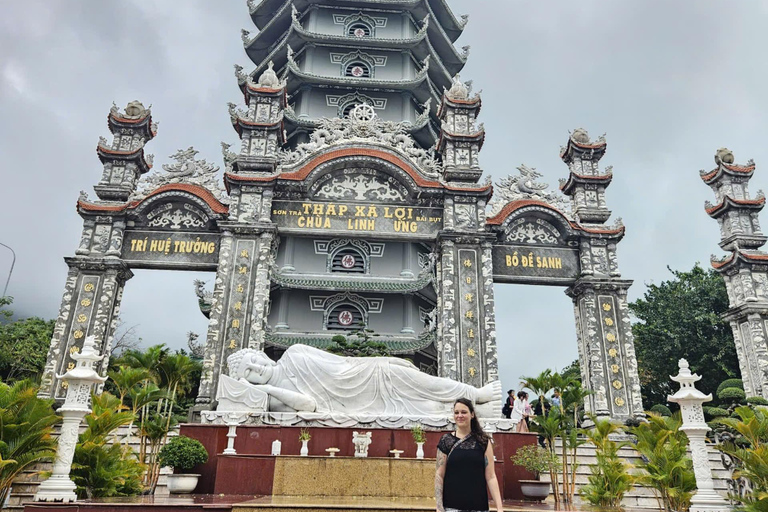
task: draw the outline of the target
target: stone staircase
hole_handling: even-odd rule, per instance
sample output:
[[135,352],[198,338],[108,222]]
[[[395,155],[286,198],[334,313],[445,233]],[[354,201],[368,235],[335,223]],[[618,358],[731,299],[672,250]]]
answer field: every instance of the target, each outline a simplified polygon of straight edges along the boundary
[[[588,483],[588,478],[591,474],[590,467],[597,464],[594,445],[586,444],[577,449],[576,491],[574,497],[575,505],[587,505],[588,503],[581,499],[579,492],[580,488]],[[634,508],[658,510],[663,508],[651,488],[636,483],[634,488],[624,495],[622,506],[626,508]],[[720,457],[720,453],[710,446],[709,450],[709,461],[713,474],[715,490],[724,496],[727,496],[728,482],[731,473],[723,467]],[[620,456],[628,463],[634,466],[641,461],[640,454],[630,446],[619,450]],[[550,481],[550,474],[542,474],[540,478],[544,481]],[[554,504],[554,498],[551,493],[546,502]],[[558,454],[561,453],[562,446],[558,441],[557,448]]]
[[[12,512],[23,512],[24,504],[33,501],[39,485],[46,478],[42,473],[52,471],[52,462],[45,462],[43,463],[38,463],[23,471],[14,481],[9,498],[3,509]],[[170,468],[162,468],[155,494],[157,496],[169,495],[166,480],[166,475],[173,473]],[[139,450],[139,438],[133,435],[130,440],[129,445],[137,454]],[[128,432],[126,427],[118,428],[117,435],[117,439],[124,439]],[[53,434],[54,437],[58,437],[59,431],[57,426]],[[172,436],[178,434],[178,429],[176,429],[169,434]],[[134,426],[134,433],[138,427]]]

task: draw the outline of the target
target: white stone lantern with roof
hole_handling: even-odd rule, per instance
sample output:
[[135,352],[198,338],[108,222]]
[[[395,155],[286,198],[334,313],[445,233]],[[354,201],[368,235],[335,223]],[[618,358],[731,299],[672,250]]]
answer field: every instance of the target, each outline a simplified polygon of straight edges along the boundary
[[706,435],[710,428],[705,422],[702,404],[712,400],[712,394],[705,395],[695,387],[695,382],[700,380],[701,376],[691,373],[687,360],[679,359],[679,375],[670,378],[681,385],[680,389],[673,395],[668,396],[668,401],[680,404],[683,422],[680,428],[687,436],[689,441],[697,487],[697,491],[691,499],[691,512],[706,512],[727,511],[731,509],[727,501],[715,491],[705,440]]
[[79,427],[84,417],[91,412],[90,405],[90,395],[94,384],[101,384],[107,379],[99,375],[94,368],[94,363],[102,360],[104,356],[97,354],[95,336],[90,336],[85,339],[82,351],[78,353],[73,353],[71,357],[77,362],[76,366],[57,378],[66,384],[67,392],[64,404],[58,411],[62,418],[62,424],[56,456],[51,476],[41,484],[35,496],[35,501],[60,502],[74,502],[77,498],[75,491],[77,485],[70,479],[70,472],[77,442],[79,433]]

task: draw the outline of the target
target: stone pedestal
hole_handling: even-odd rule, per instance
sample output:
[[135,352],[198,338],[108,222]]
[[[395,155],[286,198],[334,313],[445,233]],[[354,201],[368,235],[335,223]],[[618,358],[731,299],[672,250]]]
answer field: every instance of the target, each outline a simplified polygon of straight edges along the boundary
[[715,512],[732,510],[727,501],[715,491],[705,440],[706,433],[711,429],[705,424],[702,403],[712,401],[712,394],[706,395],[696,389],[695,384],[702,377],[691,373],[688,362],[682,358],[679,362],[679,375],[670,378],[676,382],[680,383],[681,389],[674,394],[668,397],[668,401],[678,403],[681,408],[683,419],[681,430],[685,432],[689,440],[697,486],[698,490],[691,500],[691,512]]
[[80,424],[83,418],[91,412],[89,405],[91,390],[94,384],[101,384],[107,379],[99,376],[93,367],[94,363],[100,361],[103,357],[96,352],[95,348],[96,341],[94,336],[89,336],[84,343],[82,352],[73,354],[72,358],[77,361],[77,365],[65,374],[57,377],[67,389],[67,393],[64,404],[58,411],[63,417],[63,419],[56,456],[51,476],[41,484],[35,496],[35,501],[64,502],[73,502],[77,500],[75,492],[76,486],[69,476],[78,438]]

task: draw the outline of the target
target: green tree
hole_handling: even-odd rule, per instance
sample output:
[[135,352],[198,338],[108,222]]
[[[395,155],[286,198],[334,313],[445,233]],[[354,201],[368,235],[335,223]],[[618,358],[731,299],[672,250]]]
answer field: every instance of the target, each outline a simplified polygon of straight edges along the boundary
[[665,404],[667,396],[674,391],[669,376],[678,373],[677,361],[684,357],[702,378],[699,388],[707,392],[713,392],[719,383],[727,378],[739,376],[739,369],[731,328],[720,316],[730,307],[723,278],[715,270],[705,270],[698,265],[688,272],[670,270],[674,278],[657,285],[650,285],[644,296],[628,306],[639,321],[632,326],[634,336],[643,398],[645,404]]
[[46,320],[35,317],[11,321],[13,313],[8,307],[12,302],[12,297],[0,297],[0,377],[4,382],[27,379],[37,380],[41,374],[46,361],[47,353],[55,324],[55,320]]
[[52,407],[53,401],[37,398],[38,387],[28,380],[24,380],[10,385],[0,382],[0,503],[4,503],[8,495],[13,480],[25,469],[38,462],[52,460],[55,454],[56,441],[51,435],[54,426],[59,420]]

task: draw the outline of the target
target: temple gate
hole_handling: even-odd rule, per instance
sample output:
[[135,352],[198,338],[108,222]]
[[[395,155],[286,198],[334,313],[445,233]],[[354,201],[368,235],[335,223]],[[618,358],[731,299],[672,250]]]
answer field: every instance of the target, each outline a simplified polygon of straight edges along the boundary
[[[598,168],[606,147],[605,139],[591,140],[585,130],[574,130],[560,154],[570,171],[559,193],[547,191],[535,170],[524,166],[494,189],[489,179],[483,183],[479,155],[486,133],[477,122],[482,100],[457,76],[468,56],[453,47],[467,20],[456,19],[442,0],[386,0],[377,10],[302,1],[265,0],[249,7],[260,34],[243,34],[246,51],[257,67],[250,75],[235,67],[246,109],[230,104],[231,121],[241,140],[239,152],[224,144],[224,190],[219,183],[217,167],[197,158],[193,147],[175,154],[162,172],[149,173],[153,161],[143,148],[156,134],[150,111],[137,102],[111,110],[108,119],[114,141],[100,140],[97,150],[105,169],[93,201],[82,193],[77,208],[84,221],[83,237],[74,257],[65,259],[70,268],[40,393],[61,400],[65,393],[55,375],[64,373],[87,336],[96,336],[101,352],[108,355],[124,286],[134,268],[216,270],[216,278],[205,309],[210,319],[196,411],[215,409],[215,393],[227,356],[245,347],[265,350],[275,358],[296,342],[326,348],[334,335],[365,327],[375,331],[393,354],[409,357],[423,371],[477,386],[498,380],[495,319],[494,282],[564,286],[574,305],[583,382],[594,394],[587,399],[587,409],[599,416],[625,419],[644,415],[626,297],[631,281],[621,279],[615,250],[625,231],[619,220],[610,226],[604,191],[612,179],[611,168]],[[99,369],[105,375],[108,358]]]

